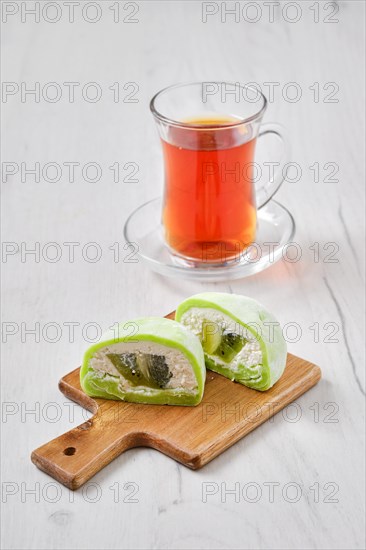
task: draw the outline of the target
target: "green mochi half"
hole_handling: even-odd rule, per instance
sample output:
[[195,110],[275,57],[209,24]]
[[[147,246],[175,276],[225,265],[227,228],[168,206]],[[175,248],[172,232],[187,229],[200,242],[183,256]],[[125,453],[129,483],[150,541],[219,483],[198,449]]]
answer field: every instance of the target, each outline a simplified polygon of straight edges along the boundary
[[[286,365],[287,348],[280,325],[274,316],[255,300],[241,295],[223,293],[209,292],[195,295],[182,302],[177,309],[175,319],[192,330],[189,319],[183,316],[193,308],[198,308],[200,314],[209,316],[209,310],[216,310],[218,314],[224,314],[232,320],[238,328],[242,327],[253,335],[259,344],[261,355],[261,361],[254,367],[249,367],[245,363],[241,363],[237,350],[229,348],[228,359],[225,363],[225,344],[220,347],[217,354],[212,353],[212,345],[209,353],[205,352],[205,363],[207,368],[251,388],[261,391],[267,390],[273,386],[282,375]],[[204,335],[195,333],[203,341]],[[241,346],[246,342],[244,337]],[[237,356],[234,369],[235,356]]]
[[[206,372],[203,352],[199,339],[183,326],[175,321],[164,318],[150,317],[120,323],[116,328],[106,332],[98,343],[91,346],[84,355],[80,376],[81,387],[88,396],[102,398],[120,400],[138,403],[180,405],[196,405],[200,403],[203,395]],[[149,382],[143,374],[129,389],[121,387],[121,377],[96,370],[91,366],[92,360],[96,356],[106,356],[122,375],[125,374],[129,382],[137,372],[133,367],[129,375],[125,373],[130,361],[126,361],[126,356],[134,355],[129,352],[120,355],[108,353],[108,347],[122,343],[133,343],[136,350],[144,342],[148,342],[153,349],[155,344],[166,347],[171,354],[175,350],[183,355],[190,365],[196,380],[195,387],[190,389],[183,387],[171,388],[159,387],[159,381],[164,385],[168,383],[172,374],[166,371],[167,367],[159,355],[147,355],[148,359],[152,357],[160,359],[155,365],[152,374],[154,378],[149,377]],[[121,365],[121,357],[126,364]]]

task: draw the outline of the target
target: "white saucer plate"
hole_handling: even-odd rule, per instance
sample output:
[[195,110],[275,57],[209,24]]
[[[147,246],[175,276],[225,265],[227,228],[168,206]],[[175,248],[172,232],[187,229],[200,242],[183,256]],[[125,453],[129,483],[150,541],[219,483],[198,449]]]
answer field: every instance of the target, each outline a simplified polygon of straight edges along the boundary
[[180,259],[170,252],[164,241],[161,221],[162,199],[158,197],[138,207],[128,218],[124,227],[124,237],[127,243],[132,243],[135,248],[137,258],[145,263],[154,271],[162,275],[207,282],[223,281],[243,278],[261,272],[275,263],[287,253],[288,244],[292,242],[295,234],[295,222],[290,212],[282,205],[273,199],[257,211],[257,233],[255,242],[233,261],[225,265],[205,265],[201,263],[185,262]]

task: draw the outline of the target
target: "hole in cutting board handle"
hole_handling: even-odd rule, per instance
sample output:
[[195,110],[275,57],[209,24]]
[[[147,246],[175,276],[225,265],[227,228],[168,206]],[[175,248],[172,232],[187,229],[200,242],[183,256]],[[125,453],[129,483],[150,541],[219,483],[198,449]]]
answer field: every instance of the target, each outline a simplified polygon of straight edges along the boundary
[[63,453],[68,456],[71,456],[75,454],[76,450],[76,448],[74,447],[68,447],[64,449]]

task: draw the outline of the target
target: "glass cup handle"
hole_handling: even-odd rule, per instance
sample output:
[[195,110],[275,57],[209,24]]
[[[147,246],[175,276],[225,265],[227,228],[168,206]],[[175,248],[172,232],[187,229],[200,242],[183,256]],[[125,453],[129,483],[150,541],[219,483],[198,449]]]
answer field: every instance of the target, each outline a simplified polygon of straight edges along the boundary
[[274,169],[270,165],[271,173],[269,181],[259,189],[256,190],[257,209],[261,208],[270,201],[279,189],[285,179],[286,173],[285,167],[289,159],[289,150],[288,141],[285,135],[285,129],[280,124],[274,123],[264,123],[261,127],[258,137],[270,134],[274,134],[282,143],[282,157],[281,159]]

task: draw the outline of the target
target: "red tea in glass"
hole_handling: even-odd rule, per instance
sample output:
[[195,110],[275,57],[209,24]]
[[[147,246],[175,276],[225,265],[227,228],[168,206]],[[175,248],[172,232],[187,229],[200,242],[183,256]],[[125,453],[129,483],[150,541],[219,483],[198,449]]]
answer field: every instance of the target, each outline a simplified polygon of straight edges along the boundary
[[163,206],[163,220],[166,241],[169,247],[179,255],[196,260],[213,262],[233,258],[255,240],[256,222],[256,208],[252,174],[256,139],[248,139],[245,127],[222,127],[233,123],[233,119],[197,119],[188,121],[200,127],[194,128],[185,128],[173,127],[170,132],[169,141],[162,140],[165,165],[165,190]]
[[157,123],[162,143],[165,169],[165,182],[162,219],[166,244],[175,256],[193,264],[202,263],[213,265],[222,265],[239,259],[242,252],[255,240],[257,215],[255,211],[269,201],[284,179],[277,173],[267,185],[255,192],[253,179],[255,146],[259,135],[272,133],[283,139],[275,125],[263,125],[264,131],[258,133],[267,100],[258,90],[236,84],[215,83],[195,83],[172,86],[161,91],[152,99],[150,107]]

